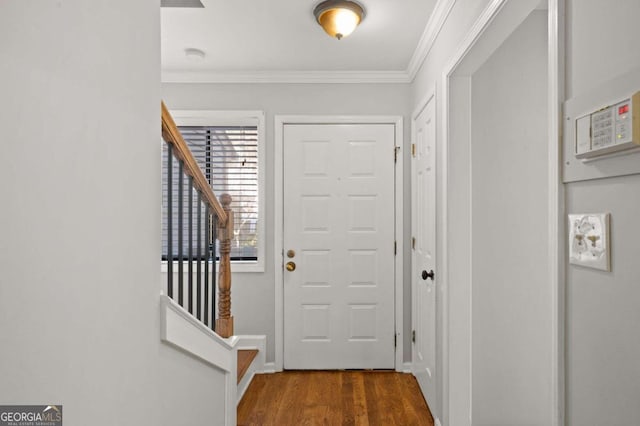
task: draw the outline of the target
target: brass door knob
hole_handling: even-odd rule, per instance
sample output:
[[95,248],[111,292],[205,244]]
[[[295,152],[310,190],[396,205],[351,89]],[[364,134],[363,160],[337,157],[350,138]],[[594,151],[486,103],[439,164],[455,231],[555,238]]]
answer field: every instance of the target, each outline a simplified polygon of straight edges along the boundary
[[294,262],[290,261],[288,262],[287,262],[285,266],[286,266],[287,271],[292,272],[296,269],[296,264]]

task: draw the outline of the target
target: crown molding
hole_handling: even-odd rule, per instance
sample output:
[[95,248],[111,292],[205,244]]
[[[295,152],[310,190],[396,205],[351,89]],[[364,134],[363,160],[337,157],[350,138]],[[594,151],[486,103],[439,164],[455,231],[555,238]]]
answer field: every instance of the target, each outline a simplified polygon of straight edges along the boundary
[[452,9],[455,4],[456,0],[438,0],[430,17],[425,27],[425,29],[417,45],[413,55],[409,63],[406,71],[410,81],[414,80],[420,68],[424,62],[434,44]]
[[301,84],[310,83],[364,84],[369,83],[410,83],[411,81],[406,71],[252,71],[246,72],[242,71],[232,72],[173,70],[162,70],[162,83],[225,83],[229,84],[236,83],[297,83]]
[[434,44],[456,1],[457,0],[437,0],[435,7],[429,18],[422,35],[410,60],[406,70],[396,71],[229,71],[223,72],[207,70],[162,70],[160,80],[164,83],[221,83],[232,84],[263,83],[306,84],[373,84],[412,83]]

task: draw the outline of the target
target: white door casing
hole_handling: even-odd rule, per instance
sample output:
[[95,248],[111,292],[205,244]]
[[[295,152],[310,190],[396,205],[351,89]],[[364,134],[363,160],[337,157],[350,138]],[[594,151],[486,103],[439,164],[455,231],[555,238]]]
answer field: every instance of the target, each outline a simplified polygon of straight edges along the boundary
[[436,275],[434,271],[436,264],[436,176],[435,166],[436,144],[435,97],[431,97],[422,110],[414,117],[412,138],[414,145],[412,149],[412,275],[412,326],[414,335],[412,350],[412,370],[417,379],[423,394],[430,406],[435,407],[437,379],[436,374]]
[[394,162],[392,154],[395,144],[395,127],[389,124],[286,124],[283,130],[283,248],[285,253],[293,249],[293,257],[284,256],[284,262],[295,262],[296,269],[283,274],[284,310],[284,369],[394,368],[394,343],[395,324],[394,271]]

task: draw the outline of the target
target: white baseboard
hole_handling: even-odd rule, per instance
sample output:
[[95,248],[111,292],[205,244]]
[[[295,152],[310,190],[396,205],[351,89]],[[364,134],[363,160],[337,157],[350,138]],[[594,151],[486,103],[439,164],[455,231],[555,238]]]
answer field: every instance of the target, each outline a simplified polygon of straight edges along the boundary
[[235,337],[237,337],[238,341],[236,345],[237,349],[258,349],[261,354],[266,358],[266,335],[239,335]]
[[405,362],[402,364],[402,368],[401,372],[406,373],[412,373],[412,362]]
[[442,426],[441,422],[440,422],[439,418],[436,417],[434,420],[434,426]]
[[247,371],[237,386],[237,404],[239,404],[244,394],[248,388],[256,373],[255,368],[253,368],[253,362],[252,365]]
[[237,337],[238,341],[235,347],[239,350],[257,349],[258,353],[256,357],[252,362],[249,368],[238,385],[237,390],[237,403],[239,403],[250,384],[255,374],[264,372],[266,357],[266,336],[262,335],[242,335]]
[[268,362],[270,363],[265,363],[263,373],[266,374],[272,374],[277,372],[275,365],[275,362]]

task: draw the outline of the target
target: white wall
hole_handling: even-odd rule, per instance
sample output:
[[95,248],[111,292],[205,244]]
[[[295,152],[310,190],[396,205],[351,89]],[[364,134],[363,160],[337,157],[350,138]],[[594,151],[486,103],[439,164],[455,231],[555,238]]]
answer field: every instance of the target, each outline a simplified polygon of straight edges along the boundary
[[63,404],[65,425],[221,424],[224,397],[221,373],[160,343],[160,151],[159,2],[58,0],[54,1],[6,0],[0,3],[0,128],[2,132],[0,159],[0,266],[2,273],[0,280],[0,401],[4,404]]
[[[566,416],[568,425],[575,426],[618,425],[640,425],[640,405],[637,400],[640,393],[640,339],[637,331],[640,320],[640,289],[638,277],[638,263],[640,231],[636,225],[640,207],[640,175],[577,182],[566,185],[566,213],[611,212],[611,236],[612,272],[608,273],[567,265],[566,314]],[[602,0],[567,0],[567,99],[577,96],[621,74],[640,67],[640,57],[637,46],[637,19],[640,14],[640,0],[621,0],[614,2]],[[640,80],[636,87],[640,91]]]
[[547,130],[547,11],[536,11],[529,16],[472,76],[471,148],[471,271],[472,385],[473,425],[548,425],[551,411],[551,355],[549,334],[552,316],[550,287],[543,284],[548,269]]
[[[158,424],[166,426],[185,426],[224,425],[225,380],[223,372],[204,363],[198,359],[166,344],[161,344],[157,353],[157,375],[155,379],[155,391],[158,395],[156,410],[160,410]],[[150,424],[144,420],[141,425]]]
[[[275,298],[274,267],[274,119],[275,115],[399,115],[405,117],[405,145],[410,134],[409,107],[409,85],[401,84],[374,85],[370,84],[162,84],[163,98],[169,109],[256,110],[264,110],[266,121],[266,212],[266,260],[264,273],[235,273],[232,278],[232,310],[236,334],[267,335],[267,362],[273,362],[275,358]],[[405,277],[409,276],[409,264],[410,198],[405,196],[404,222],[405,226]],[[404,336],[410,336],[410,282],[407,277],[405,281],[404,326]],[[405,359],[410,359],[410,340],[405,338]],[[405,167],[405,188],[409,188],[409,168]],[[404,149],[405,164],[409,164],[409,149]]]

